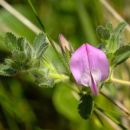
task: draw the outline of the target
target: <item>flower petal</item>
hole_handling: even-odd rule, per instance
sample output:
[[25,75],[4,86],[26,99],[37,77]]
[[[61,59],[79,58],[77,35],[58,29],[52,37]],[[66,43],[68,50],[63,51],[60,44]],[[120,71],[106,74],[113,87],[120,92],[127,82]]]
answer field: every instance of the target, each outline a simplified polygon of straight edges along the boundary
[[109,73],[109,63],[106,56],[104,52],[99,49],[96,48],[88,44],[84,44],[73,53],[71,58],[70,61],[70,68],[73,75],[77,83],[86,86],[90,86],[91,89],[94,94],[97,95],[98,91],[98,90],[97,86],[100,81],[104,80],[108,77]]
[[91,73],[91,83],[90,87],[93,94],[96,95],[98,94],[98,89],[97,84],[94,79]]
[[84,43],[82,46],[75,51],[72,55],[70,62],[70,68],[73,75],[77,83],[78,83],[82,85],[88,86],[88,85],[90,81],[90,72],[89,67],[88,58],[86,50],[86,46]]
[[[104,80],[108,77],[109,73],[109,63],[107,58],[105,54],[102,50],[96,48],[88,44],[86,44],[87,51],[89,60],[90,69],[93,76],[96,81],[96,82]],[[95,73],[96,71],[97,73],[97,74]]]

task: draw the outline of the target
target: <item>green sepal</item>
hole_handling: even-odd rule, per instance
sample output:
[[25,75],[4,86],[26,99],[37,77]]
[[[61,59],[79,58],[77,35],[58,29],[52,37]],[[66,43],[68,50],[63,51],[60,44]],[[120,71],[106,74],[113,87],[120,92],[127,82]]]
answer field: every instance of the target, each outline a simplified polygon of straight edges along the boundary
[[83,119],[88,119],[90,116],[93,110],[94,104],[93,99],[91,95],[89,95],[83,94],[85,95],[81,95],[80,100],[80,102],[78,106],[78,110],[80,115]]

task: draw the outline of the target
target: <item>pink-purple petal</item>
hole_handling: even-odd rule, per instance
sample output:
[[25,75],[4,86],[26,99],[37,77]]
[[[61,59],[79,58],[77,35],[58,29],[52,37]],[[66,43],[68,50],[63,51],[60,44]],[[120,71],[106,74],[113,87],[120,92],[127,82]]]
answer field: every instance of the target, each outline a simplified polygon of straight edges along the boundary
[[91,71],[97,71],[101,72],[101,78],[100,76],[101,80],[100,78],[101,81],[106,79],[108,77],[109,73],[109,63],[107,58],[104,52],[103,51],[88,44],[86,44],[87,52],[88,52],[88,56],[90,60],[89,61]]
[[91,83],[90,87],[93,94],[96,95],[98,94],[98,89],[97,84],[94,79],[92,75],[93,74],[90,74],[91,78]]
[[[84,43],[82,46],[75,51],[72,55],[70,62],[70,68],[73,75],[77,83],[80,83],[78,84],[84,85],[83,81],[84,82],[86,83],[84,84],[88,84],[89,83],[89,79],[85,78],[85,81],[81,80],[85,77],[90,77],[89,75],[88,71],[89,73],[88,57],[87,59],[86,45]],[[88,72],[86,72],[87,70]]]
[[108,77],[109,73],[109,63],[105,54],[102,50],[96,48],[88,44],[84,44],[73,53],[71,58],[70,61],[70,69],[77,83],[85,86],[89,86],[91,89],[93,93],[93,94],[97,95],[98,91],[97,85],[100,81],[104,80]]

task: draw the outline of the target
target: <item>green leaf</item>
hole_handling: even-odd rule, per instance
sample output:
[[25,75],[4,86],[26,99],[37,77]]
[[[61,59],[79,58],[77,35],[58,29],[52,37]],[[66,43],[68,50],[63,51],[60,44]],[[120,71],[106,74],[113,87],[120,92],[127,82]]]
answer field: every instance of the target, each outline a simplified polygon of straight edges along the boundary
[[20,38],[17,38],[16,48],[12,50],[12,58],[13,62],[12,67],[18,70],[25,69],[26,69],[32,66],[33,65],[32,62],[33,53],[33,49],[32,47],[26,39],[22,37],[18,37]]
[[126,45],[128,46],[124,46],[120,48],[116,51],[114,55],[115,55],[115,58],[113,60],[113,65],[115,66],[120,64],[126,60],[130,57],[130,46]]
[[32,58],[33,53],[32,55],[33,51],[33,49],[29,42],[25,39],[25,38],[22,37],[18,38],[17,43],[18,48],[16,49],[24,53],[25,57],[27,58],[28,56],[29,59]]
[[91,96],[89,95],[82,95],[80,101],[78,108],[79,112],[79,113],[83,119],[88,119],[90,116],[92,112],[93,108],[93,100]]
[[7,32],[5,38],[5,44],[7,44],[8,48],[11,50],[16,49],[17,45],[17,39],[15,35],[13,33]]
[[108,31],[109,30],[110,33],[113,32],[113,28],[112,24],[108,22],[105,27]]
[[[41,59],[39,58],[43,58],[43,54],[45,51],[49,41],[48,40],[45,34],[43,33],[39,33],[41,34],[37,35],[34,41],[34,43],[32,47],[31,44],[26,40],[27,39],[23,37],[19,37],[17,38],[14,34],[10,33],[6,33],[5,42],[6,40],[6,45],[8,45],[8,48],[11,48],[12,55],[11,58],[12,59],[6,60],[4,64],[8,66],[10,66],[16,70],[20,70],[21,71],[22,69],[25,70],[35,67],[39,67],[39,63]],[[1,73],[6,73],[2,71]]]
[[127,24],[123,22],[119,24],[118,25],[115,29],[111,34],[111,36],[109,40],[107,46],[108,51],[109,49],[109,53],[115,53],[116,50],[120,48],[122,44],[121,35],[126,25]]
[[[30,60],[31,57],[33,52],[33,49],[29,43],[26,39],[26,38],[21,37],[17,38],[16,37],[15,35],[9,32],[7,33],[6,34],[6,35],[5,39],[6,43],[11,50],[11,53],[12,51],[13,55],[18,55],[19,52],[19,54],[22,53],[24,54],[27,59],[28,56]],[[17,51],[17,54],[16,53]]]
[[54,92],[53,99],[54,105],[58,112],[65,116],[67,118],[74,121],[79,121],[77,120],[81,119],[78,113],[77,108],[78,104],[78,100],[76,100],[73,94],[73,90],[71,88],[68,84],[58,84],[60,85],[56,87]]
[[24,44],[28,44],[26,43],[26,39],[22,37],[19,37],[17,40],[17,50],[22,51],[24,51]]
[[33,70],[32,69],[31,73],[33,76],[35,81],[38,85],[40,87],[53,87],[54,85],[54,79],[50,78],[49,75],[50,72],[49,71],[47,68],[41,69],[38,68]]
[[37,35],[34,40],[33,47],[34,45],[35,54],[35,58],[40,58],[44,55],[43,54],[45,51],[48,45],[48,40],[45,34],[43,33],[41,33]]
[[9,66],[10,66],[14,63],[12,59],[6,58],[4,61],[5,64]]
[[[119,24],[118,25],[115,29],[114,32],[114,38],[115,42],[120,42],[119,41],[120,36],[124,29],[127,24],[123,22]],[[118,44],[119,43],[117,43],[117,44]]]
[[107,29],[102,26],[98,26],[96,30],[98,35],[100,38],[105,40],[109,39],[110,35],[109,30]]
[[3,76],[11,76],[15,74],[16,74],[16,70],[10,66],[2,64],[0,64],[0,75]]

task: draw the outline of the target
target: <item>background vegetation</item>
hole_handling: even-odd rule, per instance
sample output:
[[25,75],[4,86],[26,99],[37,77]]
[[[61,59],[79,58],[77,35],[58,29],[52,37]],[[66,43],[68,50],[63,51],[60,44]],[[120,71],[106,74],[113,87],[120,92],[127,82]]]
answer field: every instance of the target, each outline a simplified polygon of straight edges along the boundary
[[[67,130],[88,130],[92,129],[97,130],[104,130],[102,129],[112,130],[116,128],[107,120],[102,122],[103,117],[99,117],[93,113],[89,120],[85,120],[81,119],[78,113],[77,106],[77,101],[73,96],[68,86],[73,85],[69,83],[60,83],[56,84],[53,88],[39,87],[28,74],[22,74],[14,77],[6,77],[0,76],[0,130]],[[36,0],[32,0],[37,12],[45,27],[45,31],[50,38],[54,40],[59,44],[58,37],[60,33],[63,33],[71,43],[74,48],[78,47],[82,44],[87,42],[99,47],[101,42],[98,37],[96,33],[96,27],[101,24],[104,25],[108,22],[110,22],[115,26],[120,22],[103,6],[99,0]],[[24,36],[32,43],[33,40],[36,34],[29,29],[13,16],[6,10],[0,6],[0,62],[4,62],[4,58],[9,56],[9,48],[6,48],[4,40],[5,32],[12,32],[18,36]],[[110,103],[100,94],[97,98],[98,105],[105,109],[108,115],[115,118],[114,120],[118,125],[118,121],[130,130],[130,124],[129,117],[124,116],[117,107]],[[110,94],[113,99],[117,100],[123,104],[130,110],[130,102],[129,87],[119,85],[115,84],[108,84],[107,89],[108,94]],[[41,28],[34,14],[27,1],[28,0],[7,0],[8,3],[25,16],[33,23],[38,27]],[[124,19],[129,23],[130,21],[129,7],[130,1],[128,0],[109,0],[109,5],[110,3]],[[130,80],[130,73],[129,60],[125,63],[120,65],[115,72],[115,75],[121,79]],[[54,52],[48,50],[48,55],[50,52],[51,57],[53,58],[52,62],[57,66],[60,62],[58,58]],[[127,37],[124,36],[124,44],[127,44],[129,39],[129,32],[126,31],[125,33]]]

